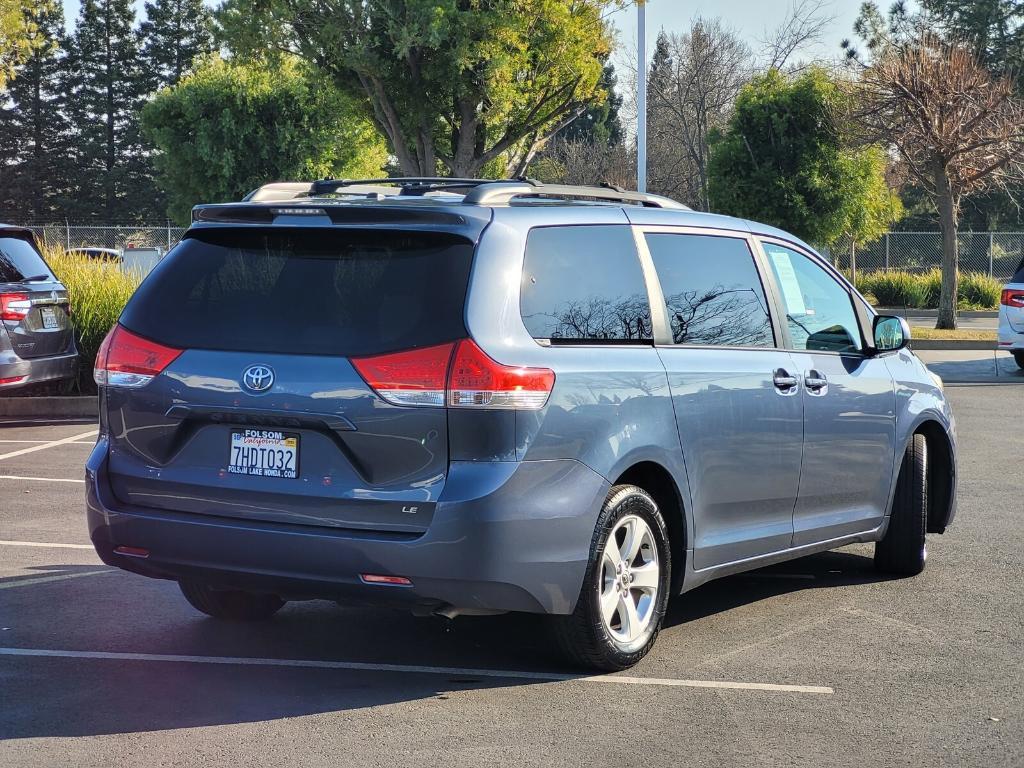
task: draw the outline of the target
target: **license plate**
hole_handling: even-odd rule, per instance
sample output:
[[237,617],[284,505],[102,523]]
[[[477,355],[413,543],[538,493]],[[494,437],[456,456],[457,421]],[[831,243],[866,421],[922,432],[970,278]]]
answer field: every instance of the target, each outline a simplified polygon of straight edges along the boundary
[[40,310],[44,329],[56,329],[59,325],[55,309],[51,307],[44,307]]
[[231,436],[228,472],[233,474],[290,479],[298,478],[299,435],[271,430],[247,429],[232,431]]

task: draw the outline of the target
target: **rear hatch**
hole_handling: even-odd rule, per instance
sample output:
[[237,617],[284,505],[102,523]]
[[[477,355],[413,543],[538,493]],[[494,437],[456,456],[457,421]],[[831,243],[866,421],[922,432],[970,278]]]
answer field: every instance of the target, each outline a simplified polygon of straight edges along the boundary
[[369,387],[352,362],[443,344],[465,337],[464,305],[474,248],[473,238],[452,232],[328,227],[215,227],[194,229],[143,283],[122,314],[122,351],[108,350],[111,359],[118,355],[170,363],[142,385],[103,387],[104,410],[110,435],[109,473],[114,494],[124,504],[224,517],[384,531],[419,532],[426,529],[448,473],[448,422],[444,407],[404,407],[386,402]]
[[34,244],[30,233],[19,230],[0,230],[0,320],[14,351],[20,358],[28,359],[65,354],[73,351],[72,340],[73,335],[66,289],[53,274]]
[[1022,260],[1010,282],[1003,289],[1000,308],[1012,329],[1020,333],[1024,333],[1024,260]]

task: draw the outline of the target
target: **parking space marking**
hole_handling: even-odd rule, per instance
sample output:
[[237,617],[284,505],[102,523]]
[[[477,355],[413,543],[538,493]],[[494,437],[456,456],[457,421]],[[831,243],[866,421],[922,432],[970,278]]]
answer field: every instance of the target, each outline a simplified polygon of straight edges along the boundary
[[31,481],[66,483],[83,483],[85,482],[84,478],[78,479],[54,478],[11,475],[0,475],[0,480]]
[[26,547],[49,548],[89,549],[90,550],[94,549],[93,545],[89,544],[58,543],[52,542],[36,542],[8,540],[0,540],[0,546],[17,546]]
[[[40,440],[28,440],[6,439],[0,439],[0,444],[42,444],[51,442],[52,441]],[[67,444],[83,445],[87,445],[91,446],[95,444],[93,441],[75,441]]]
[[87,576],[118,572],[114,569],[101,570],[64,574],[22,579],[8,582],[0,583],[0,589],[6,589],[60,581]]
[[4,454],[0,454],[0,460],[3,460],[39,451],[82,440],[84,438],[97,435],[97,428],[90,431],[65,438],[17,450]]
[[614,674],[587,676],[541,672],[353,662],[263,658],[182,655],[19,648],[0,648],[0,656],[62,658],[102,660],[163,662],[244,666],[264,666],[376,672],[535,680],[546,682],[575,682],[672,687],[686,687],[814,694],[833,694],[833,688],[821,686],[687,680],[671,678],[647,678]]

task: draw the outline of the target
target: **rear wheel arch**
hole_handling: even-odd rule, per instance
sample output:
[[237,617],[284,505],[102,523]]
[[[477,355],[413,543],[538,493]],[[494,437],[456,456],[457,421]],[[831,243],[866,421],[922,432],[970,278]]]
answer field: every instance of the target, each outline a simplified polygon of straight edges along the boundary
[[927,527],[927,533],[944,533],[949,519],[953,498],[955,464],[952,445],[944,427],[938,421],[930,419],[919,424],[908,439],[912,439],[914,434],[922,434],[926,440],[928,460],[928,495],[929,503]]
[[672,565],[670,594],[679,594],[682,589],[685,570],[687,542],[687,530],[684,505],[678,486],[671,474],[664,466],[653,461],[641,461],[627,468],[611,485],[634,485],[644,490],[654,499],[662,513],[669,535]]

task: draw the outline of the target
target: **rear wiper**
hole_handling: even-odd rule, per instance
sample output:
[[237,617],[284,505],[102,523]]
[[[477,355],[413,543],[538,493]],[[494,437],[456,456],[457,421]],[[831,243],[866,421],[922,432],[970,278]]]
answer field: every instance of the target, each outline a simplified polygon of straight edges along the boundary
[[32,282],[48,282],[52,281],[52,277],[48,274],[42,274],[34,276],[22,278],[21,282],[25,283]]

